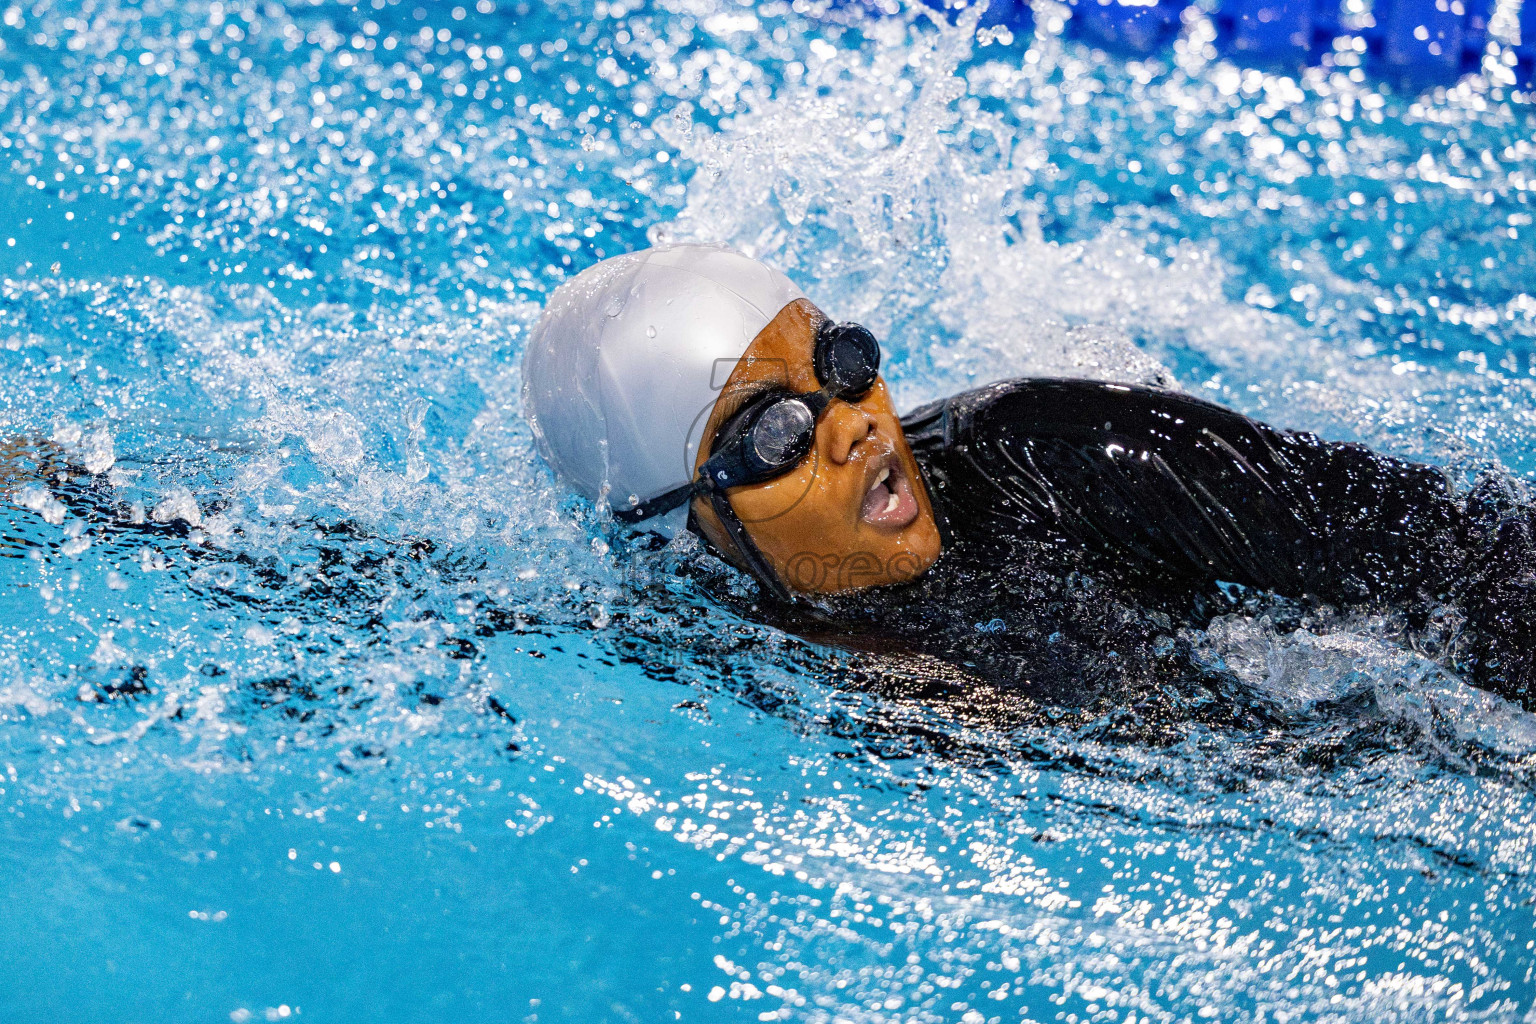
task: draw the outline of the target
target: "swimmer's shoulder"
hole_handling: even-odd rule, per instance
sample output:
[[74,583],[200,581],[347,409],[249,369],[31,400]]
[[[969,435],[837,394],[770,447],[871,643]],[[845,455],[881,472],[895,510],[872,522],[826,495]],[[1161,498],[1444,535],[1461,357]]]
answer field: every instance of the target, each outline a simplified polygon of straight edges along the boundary
[[948,433],[946,428],[958,423],[967,421],[977,413],[1016,396],[1028,397],[1033,392],[1041,391],[1038,385],[1051,383],[1052,378],[1012,378],[998,381],[922,405],[901,417],[903,429],[910,439],[915,436],[925,436],[938,432]]
[[1107,417],[1131,413],[1138,419],[1161,408],[1199,417],[1235,415],[1229,410],[1194,396],[1157,386],[1080,378],[1046,377],[1024,377],[1001,380],[923,405],[902,418],[902,424],[910,442],[921,439],[945,445],[999,421],[1018,427],[1030,424],[1062,426],[1079,421],[1085,424],[1103,425]]

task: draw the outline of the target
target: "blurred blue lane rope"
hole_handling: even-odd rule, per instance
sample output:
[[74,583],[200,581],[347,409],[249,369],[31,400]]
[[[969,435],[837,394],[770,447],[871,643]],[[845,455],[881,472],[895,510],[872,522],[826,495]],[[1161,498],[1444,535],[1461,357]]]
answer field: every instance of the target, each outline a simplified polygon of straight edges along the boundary
[[[1189,3],[1184,0],[1069,0],[1064,33],[1117,53],[1149,56],[1169,49],[1191,19],[1207,14],[1216,34],[1215,45],[1220,55],[1235,62],[1265,68],[1365,64],[1373,73],[1415,85],[1440,84],[1481,69],[1489,55],[1512,71],[1519,86],[1531,88],[1536,67],[1536,4],[1523,4],[1513,22],[1519,31],[1502,40],[1490,34],[1497,0],[1217,0]],[[1028,38],[1034,31],[1035,11],[1025,0],[993,0],[979,20],[980,29],[1006,28],[1013,38]],[[839,0],[833,8],[860,8],[873,14],[894,13],[900,6],[880,0]],[[966,0],[923,0],[928,6],[952,16],[972,5]]]

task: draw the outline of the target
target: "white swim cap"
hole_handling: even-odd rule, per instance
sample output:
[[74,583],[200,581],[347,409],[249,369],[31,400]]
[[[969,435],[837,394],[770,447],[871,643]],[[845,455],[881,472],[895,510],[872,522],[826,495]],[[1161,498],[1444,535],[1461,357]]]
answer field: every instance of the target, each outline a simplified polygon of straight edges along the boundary
[[[541,455],[565,484],[591,500],[605,499],[622,511],[691,482],[705,422],[722,387],[755,336],[787,305],[804,295],[785,275],[724,246],[690,244],[656,248],[611,258],[587,269],[556,290],[531,335],[523,359],[523,405]],[[687,506],[646,522],[645,527],[670,536],[686,524]]]

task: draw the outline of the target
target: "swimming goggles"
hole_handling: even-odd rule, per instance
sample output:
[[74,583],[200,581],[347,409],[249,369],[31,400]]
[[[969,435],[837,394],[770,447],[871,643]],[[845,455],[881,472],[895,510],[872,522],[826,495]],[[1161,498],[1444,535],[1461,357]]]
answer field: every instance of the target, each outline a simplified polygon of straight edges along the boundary
[[784,597],[788,596],[752,542],[725,495],[726,489],[764,482],[783,475],[800,463],[813,449],[816,423],[834,398],[854,403],[866,396],[878,377],[880,358],[879,344],[869,329],[857,324],[824,322],[816,332],[812,365],[821,389],[807,394],[776,387],[753,397],[718,430],[710,455],[693,481],[629,509],[614,512],[616,520],[632,524],[671,511],[697,496],[708,495],[733,541],[752,565],[754,572]]

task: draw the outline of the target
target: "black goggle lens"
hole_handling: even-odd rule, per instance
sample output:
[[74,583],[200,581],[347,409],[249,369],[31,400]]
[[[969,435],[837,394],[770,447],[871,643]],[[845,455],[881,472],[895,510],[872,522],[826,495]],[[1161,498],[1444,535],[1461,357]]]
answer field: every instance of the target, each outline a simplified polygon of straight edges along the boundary
[[816,416],[804,401],[791,398],[784,398],[770,403],[749,429],[748,441],[757,460],[763,470],[779,470],[793,465],[808,453],[813,442]]
[[819,329],[814,354],[814,369],[825,390],[831,395],[845,399],[862,397],[874,384],[879,372],[880,352],[877,339],[867,328],[855,323],[825,324]]

